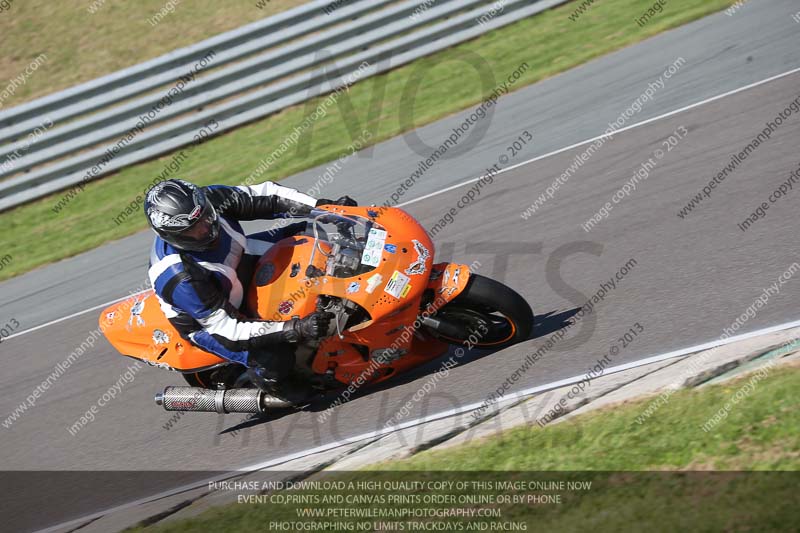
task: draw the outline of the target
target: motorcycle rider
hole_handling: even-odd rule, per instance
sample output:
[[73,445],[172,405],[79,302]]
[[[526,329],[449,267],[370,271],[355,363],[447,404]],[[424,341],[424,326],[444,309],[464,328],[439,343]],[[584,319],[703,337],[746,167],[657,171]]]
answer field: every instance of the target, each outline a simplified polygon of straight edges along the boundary
[[356,205],[347,195],[334,202],[311,197],[296,190],[269,182],[257,185],[233,187],[221,185],[200,187],[183,180],[171,179],[156,184],[147,194],[143,209],[156,236],[152,249],[148,274],[163,312],[182,337],[201,349],[245,366],[256,385],[285,398],[289,394],[284,381],[294,366],[294,342],[321,338],[327,334],[331,314],[316,312],[304,318],[294,318],[281,322],[247,319],[240,312],[252,266],[269,246],[289,234],[297,233],[299,224],[246,236],[238,221],[272,219],[289,215],[306,216],[314,207],[325,204]]

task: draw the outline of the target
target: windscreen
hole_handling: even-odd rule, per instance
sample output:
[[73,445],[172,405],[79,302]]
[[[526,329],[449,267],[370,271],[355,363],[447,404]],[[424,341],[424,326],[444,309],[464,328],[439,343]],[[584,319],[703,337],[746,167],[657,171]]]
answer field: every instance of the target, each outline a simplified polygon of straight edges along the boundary
[[326,257],[326,271],[318,273],[339,278],[347,278],[363,274],[373,270],[380,264],[387,236],[386,230],[372,220],[362,216],[337,214],[322,210],[315,209],[309,214],[310,219],[306,233],[315,239],[315,248],[310,263],[314,264],[318,253]]

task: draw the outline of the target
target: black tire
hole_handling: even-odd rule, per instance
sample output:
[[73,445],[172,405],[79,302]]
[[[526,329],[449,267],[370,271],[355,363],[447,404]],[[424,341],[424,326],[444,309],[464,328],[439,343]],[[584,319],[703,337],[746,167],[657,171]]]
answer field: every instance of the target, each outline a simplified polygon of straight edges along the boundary
[[[467,287],[451,302],[438,311],[435,317],[451,335],[444,335],[440,329],[428,330],[435,336],[451,344],[463,345],[471,342],[474,347],[500,349],[527,340],[532,332],[534,321],[533,311],[527,301],[514,290],[495,280],[476,274],[471,274]],[[458,330],[463,334],[456,336],[451,334]]]

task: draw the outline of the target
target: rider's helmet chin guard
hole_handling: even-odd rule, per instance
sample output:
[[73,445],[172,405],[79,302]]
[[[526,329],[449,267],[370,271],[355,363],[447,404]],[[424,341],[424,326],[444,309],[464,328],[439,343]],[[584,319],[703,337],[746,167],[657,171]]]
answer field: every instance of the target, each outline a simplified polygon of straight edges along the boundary
[[144,205],[144,209],[151,227],[160,237],[175,248],[185,251],[204,251],[214,248],[220,233],[220,223],[218,214],[201,189],[193,184],[182,180],[172,179],[157,183],[148,193]]

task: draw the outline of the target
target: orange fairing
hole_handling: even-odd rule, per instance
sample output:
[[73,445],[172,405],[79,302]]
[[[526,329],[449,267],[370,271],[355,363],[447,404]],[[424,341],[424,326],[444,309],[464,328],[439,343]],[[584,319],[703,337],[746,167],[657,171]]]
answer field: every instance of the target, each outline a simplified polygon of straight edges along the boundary
[[307,236],[297,236],[283,240],[269,250],[258,263],[253,283],[248,295],[248,307],[252,314],[269,320],[282,321],[295,316],[305,316],[315,310],[317,295],[337,296],[353,301],[366,310],[374,321],[382,320],[389,314],[396,316],[399,306],[416,312],[432,268],[434,248],[431,240],[417,222],[400,209],[386,209],[382,211],[364,208],[329,206],[328,210],[342,214],[361,216],[373,221],[377,230],[387,232],[377,252],[377,264],[371,271],[357,276],[341,278],[330,275],[312,277],[307,275],[308,264],[322,272],[326,271],[326,254],[332,250],[329,244],[323,242],[315,252],[314,239]]
[[142,294],[117,303],[104,310],[99,319],[100,327],[109,341],[121,354],[140,359],[149,364],[167,369],[180,371],[199,370],[212,367],[225,362],[222,358],[196,348],[182,338],[166,318],[153,291],[149,290]]
[[[269,320],[284,321],[296,316],[301,317],[315,311],[319,295],[334,296],[354,302],[370,316],[367,321],[324,341],[311,365],[316,374],[332,373],[339,382],[346,383],[357,380],[376,381],[411,367],[446,350],[446,345],[429,339],[426,346],[412,346],[415,341],[412,326],[419,313],[422,296],[426,289],[433,262],[433,244],[421,226],[401,209],[381,209],[330,206],[325,209],[338,214],[361,217],[370,221],[380,238],[374,248],[370,262],[376,265],[366,272],[350,277],[337,277],[331,274],[327,264],[331,246],[323,241],[315,251],[315,240],[307,236],[297,236],[283,240],[271,248],[259,261],[248,299],[249,312]],[[409,354],[387,365],[374,365],[372,353],[387,350]],[[309,264],[321,275],[309,276]]]

